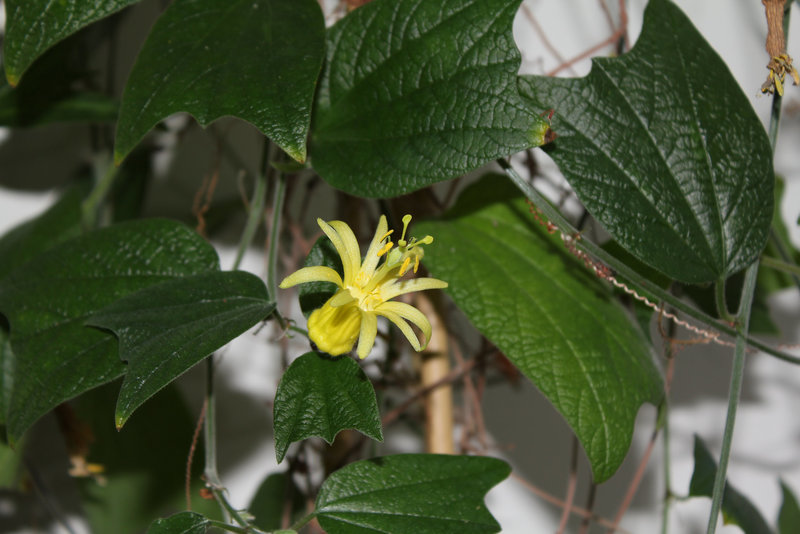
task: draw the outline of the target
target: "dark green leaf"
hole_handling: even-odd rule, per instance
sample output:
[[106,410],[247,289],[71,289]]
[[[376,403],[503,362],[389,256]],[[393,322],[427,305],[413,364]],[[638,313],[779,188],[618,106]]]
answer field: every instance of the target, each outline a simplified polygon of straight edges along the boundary
[[175,514],[165,519],[159,519],[153,522],[147,530],[147,534],[205,534],[209,525],[208,520],[203,516],[194,512],[185,511]]
[[85,319],[116,300],[146,287],[171,279],[218,269],[218,259],[213,248],[197,234],[181,224],[164,220],[147,220],[121,224],[90,233],[60,244],[33,259],[25,269],[18,269],[0,283],[0,311],[8,318],[11,328],[11,342],[16,358],[16,371],[7,427],[10,441],[16,440],[38,418],[60,403],[121,375],[125,368],[117,356],[116,341],[112,334],[84,326]]
[[119,355],[128,365],[117,404],[115,418],[118,429],[138,407],[162,388],[208,355],[268,316],[276,306],[268,298],[264,284],[258,277],[246,272],[223,272],[214,271],[171,280],[145,288],[116,301],[101,309],[86,320],[85,324],[111,330],[119,338]]
[[280,464],[291,442],[317,436],[330,443],[341,430],[353,428],[378,441],[383,441],[380,418],[375,393],[371,383],[357,363],[349,357],[334,358],[314,352],[309,352],[295,360],[284,374],[277,389],[274,406],[274,428],[276,457]]
[[112,122],[116,120],[117,114],[117,102],[99,93],[72,92],[64,95],[49,95],[41,93],[38,89],[28,90],[26,86],[27,78],[16,90],[7,85],[0,85],[0,126],[13,127],[21,127],[39,125],[54,122],[77,121]]
[[587,208],[623,246],[647,264],[680,281],[694,284],[725,278],[751,264],[765,245],[773,210],[773,175],[771,150],[764,129],[727,67],[679,9],[667,0],[651,0],[645,12],[642,34],[632,51],[618,58],[595,58],[589,76],[578,79],[526,76],[520,84],[533,109],[554,107],[553,128],[560,135],[549,152]]
[[139,0],[5,0],[5,6],[7,19],[3,56],[7,80],[15,86],[33,61],[53,45],[84,27],[122,9]]
[[15,357],[11,348],[9,334],[2,316],[0,316],[0,427],[6,424],[14,381],[16,361]]
[[324,21],[317,0],[185,0],[172,3],[158,20],[138,57],[124,91],[117,130],[115,160],[122,160],[140,139],[158,122],[174,112],[189,111],[203,127],[221,116],[232,115],[252,123],[296,160],[304,162],[313,96],[324,53]]
[[794,493],[782,480],[781,485],[783,500],[778,519],[778,534],[797,534],[800,530],[800,506]]
[[[75,403],[75,421],[91,429],[92,442],[88,444],[87,461],[105,468],[98,478],[81,478],[77,480],[87,519],[95,533],[141,534],[154,518],[170,514],[186,508],[185,483],[186,458],[196,422],[195,418],[188,410],[180,393],[174,385],[167,386],[156,397],[141,408],[139,417],[133,419],[119,432],[113,425],[114,402],[117,396],[119,383],[115,382],[93,390],[79,397]],[[192,467],[192,481],[190,489],[193,509],[207,516],[218,517],[219,509],[215,502],[200,498],[200,490],[204,485],[201,479],[203,448],[200,442]]]
[[[302,312],[306,318],[315,310],[323,306],[326,301],[339,289],[333,282],[311,282],[298,285],[298,296]],[[326,236],[322,236],[315,243],[305,260],[304,267],[313,266],[327,266],[342,274],[343,270],[341,258],[330,240]]]
[[508,476],[511,470],[506,463],[495,458],[424,454],[408,454],[374,458],[352,463],[333,473],[323,484],[317,498],[315,512],[322,527],[329,534],[379,533],[406,534],[471,534],[500,532],[500,527],[483,504],[483,499],[488,490]]
[[[750,501],[727,481],[726,482],[722,503],[722,511],[724,523],[739,526],[745,534],[772,534],[772,531],[760,513]],[[713,487],[717,469],[717,465],[704,443],[699,437],[695,436],[694,452],[695,468],[690,482],[689,495],[695,497],[712,497]]]
[[464,191],[453,209],[444,220],[427,222],[416,227],[415,233],[434,235],[434,245],[427,248],[424,261],[434,276],[450,283],[447,291],[473,324],[509,358],[550,400],[571,426],[587,453],[596,482],[603,482],[617,470],[630,446],[635,418],[642,402],[658,403],[663,395],[662,379],[642,334],[631,322],[606,288],[576,260],[567,253],[560,239],[549,235],[534,221],[527,205],[513,186],[500,175],[490,175]]
[[295,484],[292,478],[285,473],[273,473],[266,478],[257,491],[248,508],[248,512],[255,517],[253,524],[262,530],[269,531],[280,529],[284,513],[285,504],[289,502],[291,507],[289,517],[291,524],[303,516],[305,509],[305,498]]
[[41,215],[14,228],[0,238],[0,281],[9,275],[13,270],[57,243],[79,235],[81,230],[81,202],[88,188],[81,186],[69,188],[57,202]]
[[387,197],[401,194],[465,173],[497,157],[542,144],[549,125],[521,101],[516,84],[521,59],[510,31],[520,0],[375,0],[349,14],[329,30],[327,60],[320,83],[311,141],[313,166],[329,184],[358,196]]

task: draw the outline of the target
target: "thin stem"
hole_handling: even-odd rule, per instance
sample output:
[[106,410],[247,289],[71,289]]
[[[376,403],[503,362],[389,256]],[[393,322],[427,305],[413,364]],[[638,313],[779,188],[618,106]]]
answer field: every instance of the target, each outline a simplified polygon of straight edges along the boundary
[[81,206],[82,216],[82,221],[85,228],[91,228],[95,226],[99,206],[105,198],[113,183],[119,168],[110,161],[98,162],[95,166],[106,165],[105,171],[97,182],[89,195],[84,201]]
[[243,527],[245,532],[252,532],[253,530],[245,519],[240,515],[239,511],[232,506],[224,494],[224,488],[210,488],[213,494],[218,503],[220,503],[233,520]]
[[[267,166],[262,162],[262,171],[257,176],[252,198],[250,203],[248,217],[243,231],[240,240],[232,270],[237,270],[241,263],[244,254],[251,243],[262,217],[266,200],[267,182],[266,174],[263,169]],[[265,137],[262,160],[268,161],[271,148],[270,140]]]
[[269,241],[268,258],[267,287],[270,295],[274,298],[277,294],[277,259],[279,246],[278,246],[281,229],[283,206],[286,194],[286,189],[287,179],[285,173],[276,170],[276,176],[275,189],[273,199],[273,210]]
[[245,534],[249,532],[254,532],[253,530],[233,525],[223,522],[211,519],[207,519],[208,525],[215,527],[232,532],[238,533]]
[[206,373],[205,410],[204,435],[205,455],[205,460],[204,475],[207,486],[214,490],[222,487],[218,472],[217,463],[216,434],[216,417],[214,383],[214,354],[211,354],[206,360]]
[[725,280],[721,279],[716,282],[714,286],[715,290],[715,299],[718,315],[724,320],[731,323],[735,320],[728,310],[725,291]]
[[557,530],[557,534],[563,534],[566,530],[573,506],[577,482],[578,443],[577,439],[574,435],[571,439],[571,453],[570,470],[567,491],[565,499],[565,504],[562,512],[562,516]]
[[[656,301],[662,301],[690,317],[720,332],[732,337],[737,336],[737,331],[732,327],[718,321],[709,315],[691,306],[659,287],[595,244],[586,239],[577,239],[573,241],[576,249],[597,259],[615,271],[615,276],[622,277],[635,287]],[[520,176],[506,160],[499,158],[498,163],[515,184],[552,224],[553,223],[564,236],[579,236],[578,231],[539,192]],[[749,345],[782,360],[800,365],[800,358],[787,354],[753,338],[747,336],[747,341]]]
[[725,485],[727,468],[729,460],[736,414],[740,397],[744,373],[744,368],[746,352],[746,336],[749,326],[750,315],[757,277],[758,269],[758,261],[747,268],[738,314],[736,326],[738,334],[737,336],[728,402],[728,406],[719,463],[715,478],[712,496],[712,506],[707,530],[707,534],[714,534],[718,521],[719,513],[721,509]]
[[313,512],[300,519],[292,525],[289,529],[290,530],[298,531],[313,519],[317,515]]
[[768,267],[791,275],[796,279],[800,274],[800,266],[790,263],[768,256],[763,256],[761,259],[761,263],[764,267]]

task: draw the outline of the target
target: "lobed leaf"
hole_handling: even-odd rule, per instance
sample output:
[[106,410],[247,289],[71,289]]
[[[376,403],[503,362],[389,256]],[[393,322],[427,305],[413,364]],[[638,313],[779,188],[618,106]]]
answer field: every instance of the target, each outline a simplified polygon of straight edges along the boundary
[[328,31],[327,59],[320,81],[311,140],[312,165],[328,183],[351,194],[370,197],[388,197],[403,194],[464,173],[498,157],[544,143],[548,124],[521,100],[516,83],[521,59],[510,31],[520,0],[375,0],[349,14]]
[[253,124],[297,161],[304,161],[313,97],[324,53],[324,21],[318,3],[314,0],[186,0],[172,3],[159,18],[138,56],[124,91],[117,128],[115,159],[120,162],[153,126],[169,115],[181,111],[190,112],[203,127],[225,115],[236,116]]
[[484,505],[483,499],[488,490],[507,477],[511,468],[501,460],[485,457],[424,454],[404,454],[374,458],[352,463],[331,474],[324,482],[317,497],[315,514],[321,526],[329,534],[379,533],[406,534],[474,534],[500,532],[500,527]]
[[144,402],[195,364],[269,315],[276,305],[269,301],[265,286],[259,278],[249,273],[239,271],[231,272],[212,271],[152,285],[118,300],[94,313],[86,320],[85,324],[111,330],[119,339],[119,355],[128,365],[117,403],[115,417],[117,428],[121,427],[132,413]]
[[11,345],[16,356],[15,382],[10,402],[7,430],[10,441],[17,440],[29,426],[53,407],[83,392],[121,376],[126,369],[116,354],[116,341],[111,334],[84,326],[86,319],[118,299],[159,282],[218,269],[218,258],[213,248],[197,234],[181,224],[165,220],[144,220],[111,226],[61,243],[34,258],[0,282],[0,311],[9,319],[11,334]]
[[725,278],[753,263],[766,243],[773,211],[773,174],[771,149],[762,125],[726,65],[692,25],[688,18],[669,0],[651,0],[645,12],[642,33],[632,51],[618,58],[595,58],[589,76],[578,79],[552,78],[533,76],[521,78],[521,90],[533,109],[556,108],[552,127],[560,134],[549,152],[585,206],[620,244],[642,261],[677,280],[688,283],[702,283]]
[[605,287],[566,251],[561,240],[548,235],[535,222],[525,201],[502,175],[488,175],[462,193],[453,209],[443,219],[419,224],[414,232],[435,236],[435,245],[426,248],[425,263],[433,275],[448,282],[448,293],[477,329],[493,343],[536,385],[568,422],[587,453],[596,483],[606,480],[618,469],[630,446],[636,414],[644,401],[657,404],[663,396],[662,379],[642,332],[633,324]]
[[[722,512],[724,523],[739,526],[745,534],[772,534],[772,531],[761,514],[750,501],[726,480],[722,503]],[[707,447],[699,437],[695,436],[694,452],[695,466],[690,483],[689,495],[695,497],[712,497],[714,482],[717,471],[717,465]]]
[[341,430],[352,428],[377,441],[383,441],[380,416],[373,386],[358,364],[349,357],[332,358],[315,352],[309,352],[292,362],[279,383],[274,404],[274,429],[276,456],[279,463],[283,460],[290,443],[318,435],[330,444]]

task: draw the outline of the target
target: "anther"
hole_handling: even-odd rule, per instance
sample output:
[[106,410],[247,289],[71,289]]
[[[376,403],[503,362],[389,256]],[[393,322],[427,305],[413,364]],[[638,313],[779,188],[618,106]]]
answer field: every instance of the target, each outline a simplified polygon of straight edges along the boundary
[[378,251],[377,256],[380,257],[385,254],[393,247],[393,242],[389,241]]
[[[399,276],[403,276],[407,271],[410,264],[411,258],[407,256],[404,261],[401,267],[399,272]],[[415,266],[414,272],[416,272],[416,268]]]

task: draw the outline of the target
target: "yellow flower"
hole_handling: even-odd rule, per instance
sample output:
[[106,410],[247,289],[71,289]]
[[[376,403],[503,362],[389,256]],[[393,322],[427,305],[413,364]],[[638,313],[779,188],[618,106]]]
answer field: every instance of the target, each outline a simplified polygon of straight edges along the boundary
[[[339,289],[323,306],[312,313],[308,321],[309,338],[319,349],[332,355],[349,353],[358,339],[357,353],[360,358],[365,358],[373,347],[377,332],[377,316],[384,316],[397,326],[417,351],[423,350],[430,339],[431,326],[424,314],[410,305],[390,300],[405,293],[447,287],[447,283],[434,278],[401,279],[410,268],[416,273],[424,251],[420,245],[432,243],[433,239],[430,235],[418,241],[414,239],[406,240],[405,235],[411,216],[407,215],[403,217],[404,228],[396,247],[390,237],[385,216],[381,216],[377,229],[362,263],[358,242],[350,227],[342,221],[326,222],[317,218],[317,223],[330,240],[340,256],[343,268],[343,277],[335,270],[325,266],[304,267],[284,279],[279,287],[286,288],[302,283],[322,281],[335,283]],[[423,333],[425,341],[422,345],[409,323],[418,327]]]

